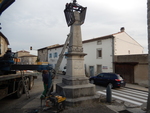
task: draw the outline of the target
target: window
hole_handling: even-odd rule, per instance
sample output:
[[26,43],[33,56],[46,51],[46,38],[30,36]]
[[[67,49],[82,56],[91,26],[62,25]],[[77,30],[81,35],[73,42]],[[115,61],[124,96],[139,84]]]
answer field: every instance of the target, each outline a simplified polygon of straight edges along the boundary
[[102,71],[102,65],[97,65],[97,74],[101,73]]
[[97,49],[97,58],[101,58],[102,56],[102,49]]
[[54,53],[54,58],[57,58],[57,52]]
[[104,75],[102,73],[97,76],[99,77],[103,77]]
[[128,50],[128,54],[130,54],[130,50]]
[[105,78],[110,78],[110,75],[109,74],[105,74],[104,77]]
[[50,52],[49,57],[50,58],[52,58],[52,54]]
[[100,39],[98,42],[97,40],[97,45],[101,45],[102,43],[102,41]]

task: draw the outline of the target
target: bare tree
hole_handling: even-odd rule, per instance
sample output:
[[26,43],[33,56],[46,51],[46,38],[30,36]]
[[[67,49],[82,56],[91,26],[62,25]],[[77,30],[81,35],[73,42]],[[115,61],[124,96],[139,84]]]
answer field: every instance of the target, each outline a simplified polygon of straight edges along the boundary
[[150,0],[148,0],[147,7],[147,17],[148,31],[148,64],[149,62],[148,67],[148,73],[149,81],[148,79],[149,84],[148,82],[149,86],[149,90],[147,104],[147,113],[150,113]]

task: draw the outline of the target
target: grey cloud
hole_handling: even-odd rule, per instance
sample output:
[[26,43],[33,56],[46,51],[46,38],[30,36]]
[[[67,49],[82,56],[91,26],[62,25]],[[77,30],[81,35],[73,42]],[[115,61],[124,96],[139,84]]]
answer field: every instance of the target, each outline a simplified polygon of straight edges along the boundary
[[[67,26],[63,10],[64,10],[66,2],[67,4],[71,0],[61,0],[57,1],[51,0],[39,0],[41,1],[33,0],[16,0],[16,2],[7,9],[1,16],[2,30],[3,34],[7,36],[13,50],[28,49],[28,47],[32,45],[35,48],[41,48],[52,45],[57,43],[62,44],[65,42],[66,37],[70,30]],[[82,26],[82,36],[83,40],[119,32],[120,27],[125,27],[127,33],[136,40],[139,41],[142,46],[146,47],[147,41],[147,31],[146,26],[147,28],[146,11],[147,13],[146,1],[142,0],[129,0],[123,1],[117,0],[113,1],[107,0],[103,1],[99,0],[77,0],[79,4],[88,7],[85,22]],[[121,5],[125,5],[130,2],[126,10],[125,7],[127,6],[121,6],[124,8],[120,9]],[[135,5],[131,6],[134,1]]]

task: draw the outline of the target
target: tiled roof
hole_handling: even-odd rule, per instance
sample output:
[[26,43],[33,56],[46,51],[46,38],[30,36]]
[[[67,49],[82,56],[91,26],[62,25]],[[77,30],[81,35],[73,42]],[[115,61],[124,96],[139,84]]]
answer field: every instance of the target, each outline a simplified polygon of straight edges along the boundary
[[119,32],[117,33],[116,33],[108,35],[95,38],[82,41],[84,43],[94,41],[98,40],[103,39],[113,38],[113,36],[119,34],[123,32]]
[[22,52],[26,53],[30,53],[30,52],[23,50],[19,50],[21,51],[17,51],[17,53]]
[[[113,38],[113,35],[119,34],[123,32],[117,32],[119,33],[115,33],[113,34],[100,37],[90,39],[82,41],[82,43],[86,43],[98,40],[103,39]],[[50,46],[40,49],[37,50],[48,49],[52,49],[56,48],[63,47],[64,44],[60,45],[58,44],[54,44],[57,46],[52,46],[54,45]]]
[[111,38],[114,36],[112,35],[106,35],[108,36],[104,36],[95,38],[82,41],[82,43],[85,43],[94,41],[102,39],[106,39]]
[[59,44],[55,44],[55,45],[48,46],[40,49],[37,50],[39,51],[40,50],[49,49],[50,48],[59,46]]

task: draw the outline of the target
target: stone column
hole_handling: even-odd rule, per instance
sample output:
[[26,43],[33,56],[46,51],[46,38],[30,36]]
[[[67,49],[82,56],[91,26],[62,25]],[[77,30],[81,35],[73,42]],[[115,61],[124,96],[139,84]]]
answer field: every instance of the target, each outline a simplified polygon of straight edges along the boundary
[[70,34],[71,36],[69,42],[68,54],[65,55],[68,57],[67,62],[67,68],[66,75],[70,76],[71,77],[85,77],[84,61],[84,56],[87,54],[83,53],[82,40],[81,32],[80,17],[79,13],[76,10],[74,13],[75,18],[75,22],[74,23],[71,27],[70,30]]
[[67,57],[67,68],[65,77],[62,79],[62,83],[56,85],[56,92],[60,95],[63,90],[65,94],[67,99],[66,102],[72,105],[78,104],[86,100],[91,100],[95,99],[95,85],[89,83],[89,79],[85,76],[84,57],[87,54],[83,53],[82,41],[81,32],[80,15],[78,11],[75,11],[74,14],[75,18],[75,22],[74,23],[71,27],[70,29],[70,33],[71,37],[70,36],[68,52],[66,55]]

